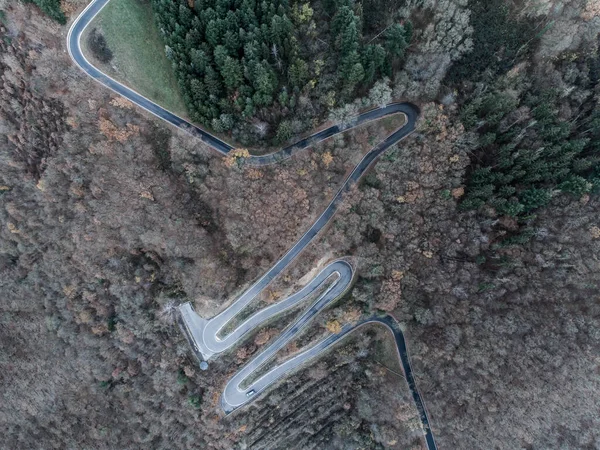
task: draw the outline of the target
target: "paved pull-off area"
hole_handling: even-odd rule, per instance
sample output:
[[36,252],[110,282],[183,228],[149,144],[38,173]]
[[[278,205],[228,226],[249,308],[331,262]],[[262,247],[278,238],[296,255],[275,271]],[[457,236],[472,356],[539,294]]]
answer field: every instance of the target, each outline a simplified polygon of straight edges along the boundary
[[[232,377],[226,385],[221,400],[222,407],[228,413],[249,402],[274,383],[304,363],[316,357],[357,328],[370,323],[377,323],[386,326],[393,334],[404,373],[420,416],[429,450],[437,449],[430,427],[423,401],[416,387],[403,334],[394,318],[390,316],[374,317],[352,324],[345,325],[339,333],[334,334],[278,366],[273,368],[244,388],[241,384],[296,336],[321,310],[341,296],[351,285],[354,272],[352,266],[344,260],[338,260],[331,263],[298,292],[252,315],[226,336],[219,337],[221,331],[287,267],[332,219],[344,195],[361,177],[382,153],[414,131],[416,120],[419,114],[418,108],[410,103],[393,103],[386,106],[363,113],[348,125],[342,126],[334,125],[272,154],[246,158],[245,163],[249,165],[264,165],[277,162],[336,134],[353,128],[361,124],[393,114],[402,113],[406,118],[405,124],[367,153],[348,176],[325,210],[288,252],[281,258],[257,281],[225,310],[211,319],[203,319],[194,311],[189,303],[180,306],[181,322],[186,334],[197,354],[206,360],[235,345],[251,331],[273,317],[292,307],[307,298],[315,297],[309,308],[270,345]],[[84,56],[80,44],[82,33],[94,17],[111,0],[93,0],[72,24],[67,37],[68,51],[74,62],[90,77],[144,109],[175,126],[197,137],[221,154],[228,154],[234,147],[172,113],[108,76],[93,66]]]

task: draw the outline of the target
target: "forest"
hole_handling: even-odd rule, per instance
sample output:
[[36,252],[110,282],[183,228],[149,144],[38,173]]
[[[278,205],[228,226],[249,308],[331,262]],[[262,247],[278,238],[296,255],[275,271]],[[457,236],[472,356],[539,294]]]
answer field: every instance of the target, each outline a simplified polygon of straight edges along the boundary
[[363,3],[344,0],[333,0],[317,4],[282,1],[228,0],[212,0],[188,1],[153,0],[152,5],[158,26],[165,42],[165,51],[175,70],[184,99],[192,119],[219,132],[233,132],[234,138],[246,145],[265,140],[280,144],[309,129],[335,107],[352,101],[357,94],[364,94],[379,78],[392,76],[401,63],[412,36],[412,24],[397,15],[381,18],[374,8],[363,8]]
[[563,194],[574,199],[600,191],[600,108],[598,101],[600,74],[600,60],[597,50],[597,40],[582,45],[578,52],[567,52],[556,58],[555,66],[563,73],[563,80],[559,81],[531,68],[528,62],[534,46],[553,25],[549,20],[534,20],[515,17],[506,6],[498,2],[474,2],[473,17],[475,51],[465,56],[452,67],[447,76],[449,84],[462,88],[460,119],[466,130],[476,133],[477,141],[465,178],[467,182],[466,193],[459,204],[462,209],[491,210],[502,216],[513,218],[517,223],[516,232],[508,234],[497,244],[501,246],[527,242],[536,233],[533,225],[537,209],[548,205],[554,197]]
[[[439,449],[597,449],[600,445],[600,300],[600,203],[599,198],[600,8],[594,0],[364,0],[360,3],[244,3],[253,25],[226,6],[195,1],[165,1],[178,7],[164,40],[180,69],[175,74],[202,84],[210,71],[221,99],[202,121],[218,129],[223,113],[233,124],[227,135],[260,143],[291,139],[330,120],[344,123],[359,110],[395,100],[415,102],[422,111],[415,133],[386,152],[345,199],[330,226],[262,295],[257,306],[269,305],[302,285],[313,269],[343,256],[357,268],[354,286],[277,357],[279,362],[346,323],[369,314],[392,313],[403,326],[415,375]],[[63,448],[352,449],[424,449],[410,394],[390,352],[390,340],[380,329],[365,330],[280,383],[233,417],[223,417],[218,399],[226,380],[292,322],[297,310],[269,324],[202,371],[173,319],[177,304],[190,301],[201,315],[212,317],[269,268],[313,222],[361,156],[401,124],[398,118],[375,122],[334,137],[279,164],[256,169],[216,156],[204,143],[164,123],[90,79],[71,62],[64,43],[69,23],[89,2],[84,0],[0,2],[0,371],[2,446],[13,449]],[[189,50],[180,16],[197,23],[212,8],[213,46],[204,27],[200,44]],[[357,53],[364,77],[353,86],[337,69],[345,55],[353,64]],[[368,46],[380,46],[385,62],[370,81],[366,55]],[[268,44],[251,60],[244,37],[253,33]],[[265,89],[245,73],[253,67],[273,83]],[[341,37],[356,34],[358,45],[344,55]],[[395,54],[391,29],[403,36],[402,55]],[[302,67],[305,63],[306,79],[295,86],[289,76]],[[219,64],[239,68],[236,77],[226,80]],[[198,73],[192,55],[204,62],[206,73]],[[220,20],[238,24],[244,35],[235,33]],[[251,117],[243,117],[248,98],[255,109]],[[287,37],[275,41],[272,24]]]

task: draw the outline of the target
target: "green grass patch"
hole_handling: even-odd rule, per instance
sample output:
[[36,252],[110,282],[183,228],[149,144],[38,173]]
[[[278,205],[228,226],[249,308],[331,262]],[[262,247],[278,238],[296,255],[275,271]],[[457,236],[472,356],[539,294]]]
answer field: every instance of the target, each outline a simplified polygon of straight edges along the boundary
[[381,119],[382,126],[385,128],[386,132],[391,133],[396,131],[404,125],[406,121],[406,117],[401,113],[397,113],[387,116]]
[[[95,28],[104,38],[112,56],[109,62],[103,63],[94,58],[94,63],[107,74],[169,110],[183,117],[187,117],[187,110],[181,97],[176,77],[171,65],[165,54],[165,47],[155,23],[150,2],[146,0],[111,0],[96,17],[88,27],[87,35]],[[83,36],[82,41],[86,55],[93,54],[87,46],[87,36]]]

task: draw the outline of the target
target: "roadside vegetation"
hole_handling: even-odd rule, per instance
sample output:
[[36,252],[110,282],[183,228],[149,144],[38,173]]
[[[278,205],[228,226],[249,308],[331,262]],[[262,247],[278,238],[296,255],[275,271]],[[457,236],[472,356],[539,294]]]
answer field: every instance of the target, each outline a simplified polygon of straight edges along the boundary
[[94,57],[98,66],[111,76],[176,114],[187,117],[187,109],[181,97],[177,81],[170,62],[165,55],[164,46],[156,26],[149,1],[145,0],[113,0],[106,5],[90,25],[88,33],[84,38],[85,47]]

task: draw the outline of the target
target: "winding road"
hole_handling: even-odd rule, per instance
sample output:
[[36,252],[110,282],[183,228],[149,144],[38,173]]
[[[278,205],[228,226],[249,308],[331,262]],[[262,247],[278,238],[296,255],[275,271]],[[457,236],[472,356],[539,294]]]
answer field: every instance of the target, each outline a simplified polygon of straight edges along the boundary
[[[396,320],[391,316],[376,316],[343,326],[341,331],[333,334],[268,371],[244,387],[244,383],[302,331],[319,312],[342,296],[353,283],[354,268],[344,259],[333,261],[324,268],[301,289],[288,297],[253,314],[225,336],[221,335],[227,324],[257,297],[315,238],[334,216],[345,193],[354,186],[382,153],[414,131],[420,109],[409,103],[393,103],[384,107],[371,110],[361,114],[348,124],[331,126],[272,154],[246,157],[245,164],[254,166],[271,164],[287,158],[299,151],[359,125],[393,114],[402,113],[406,119],[405,124],[368,152],[347,177],[325,210],[295,244],[260,278],[225,310],[211,319],[203,319],[193,309],[190,303],[181,305],[179,323],[199,358],[206,360],[236,345],[260,325],[306,300],[310,305],[279,337],[232,377],[228,382],[221,397],[221,405],[227,414],[253,400],[277,381],[310,360],[320,355],[350,333],[368,324],[384,325],[394,336],[399,358],[412,396],[419,413],[428,450],[437,450],[424,404],[416,386],[403,334]],[[92,65],[83,54],[80,43],[83,32],[96,15],[111,0],[93,0],[72,23],[67,36],[68,51],[74,62],[90,77],[154,115],[200,139],[216,151],[224,155],[228,154],[234,147],[176,115],[108,76]]]

